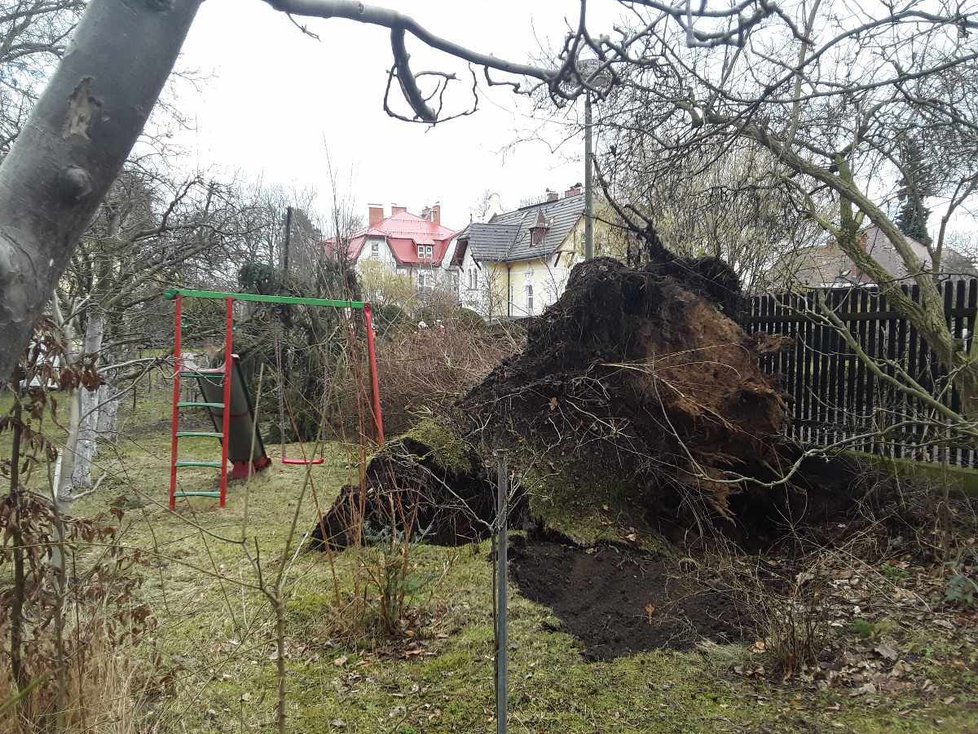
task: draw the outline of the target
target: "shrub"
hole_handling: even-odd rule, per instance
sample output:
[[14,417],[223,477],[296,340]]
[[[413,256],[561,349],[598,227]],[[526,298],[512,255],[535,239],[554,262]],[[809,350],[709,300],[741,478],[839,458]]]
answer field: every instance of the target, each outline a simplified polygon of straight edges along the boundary
[[413,323],[410,315],[405,309],[398,305],[391,303],[378,305],[373,307],[373,317],[376,333],[380,336],[388,336],[393,332],[408,327]]
[[[430,328],[392,330],[377,341],[377,360],[386,435],[395,435],[409,430],[422,415],[451,416],[456,401],[478,383],[504,358],[519,348],[521,336],[519,331],[465,328],[452,321]],[[351,374],[336,388],[337,404],[331,408],[334,412],[329,418],[330,424],[348,438],[356,437],[359,426],[358,401],[363,402],[364,394],[356,389],[355,376]]]

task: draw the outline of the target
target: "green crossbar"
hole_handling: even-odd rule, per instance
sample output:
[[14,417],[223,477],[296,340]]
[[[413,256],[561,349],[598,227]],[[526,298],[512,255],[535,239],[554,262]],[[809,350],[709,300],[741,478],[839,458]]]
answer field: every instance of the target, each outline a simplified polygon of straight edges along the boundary
[[202,407],[218,409],[224,409],[224,403],[201,402],[189,401],[184,402],[178,402],[177,406],[178,408],[195,407]]
[[223,438],[223,434],[220,432],[196,431],[183,431],[175,433],[178,438],[191,437]]
[[244,293],[207,291],[188,289],[170,289],[164,295],[166,299],[173,300],[179,295],[187,298],[218,299],[222,300],[229,298],[239,301],[266,303],[316,306],[357,309],[362,310],[366,304],[362,301],[340,300],[286,296],[267,295]]
[[206,461],[195,461],[189,460],[187,461],[178,461],[174,464],[179,468],[192,467],[222,468],[222,462]]
[[220,498],[220,492],[214,491],[187,491],[181,492],[177,491],[174,496],[177,498],[196,497]]

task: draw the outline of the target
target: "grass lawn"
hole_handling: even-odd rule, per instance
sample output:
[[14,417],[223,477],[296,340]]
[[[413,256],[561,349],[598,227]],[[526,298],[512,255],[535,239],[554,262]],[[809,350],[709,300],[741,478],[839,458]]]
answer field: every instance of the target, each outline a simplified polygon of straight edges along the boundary
[[[268,601],[257,589],[259,567],[266,581],[287,557],[286,656],[289,731],[298,732],[491,732],[493,691],[492,574],[488,544],[456,548],[418,547],[413,552],[409,589],[416,622],[397,643],[349,638],[356,621],[344,618],[354,577],[363,566],[354,551],[330,558],[287,543],[295,517],[300,535],[312,529],[318,507],[328,506],[342,484],[356,476],[356,463],[338,443],[329,445],[326,464],[308,469],[278,464],[246,485],[233,486],[225,511],[208,498],[182,502],[177,513],[167,511],[169,399],[161,390],[125,412],[119,445],[103,449],[98,466],[107,476],[98,492],[74,505],[76,515],[95,515],[115,504],[125,508],[119,535],[121,542],[144,553],[142,595],[149,601],[159,625],[134,653],[146,664],[158,653],[160,670],[173,674],[166,694],[145,701],[142,711],[158,732],[266,732],[274,730],[276,693],[275,619]],[[929,684],[882,693],[812,685],[737,672],[758,662],[750,645],[702,644],[688,651],[658,650],[601,662],[587,662],[576,639],[562,631],[552,612],[511,590],[511,658],[510,727],[513,732],[577,734],[660,732],[978,732],[977,651],[962,649],[956,630],[933,636],[927,622],[895,633]],[[187,489],[213,485],[213,470],[183,471]],[[217,449],[203,439],[191,455],[210,459]],[[856,644],[873,629],[837,630]]]

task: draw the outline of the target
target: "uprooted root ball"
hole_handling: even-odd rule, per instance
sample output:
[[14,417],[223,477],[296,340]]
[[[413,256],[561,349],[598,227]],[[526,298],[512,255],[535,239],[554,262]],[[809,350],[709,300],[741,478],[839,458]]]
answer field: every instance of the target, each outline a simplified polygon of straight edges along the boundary
[[729,517],[729,495],[738,490],[737,475],[767,473],[781,463],[779,434],[786,418],[785,405],[773,379],[760,370],[758,355],[777,345],[750,336],[702,290],[702,274],[691,272],[690,285],[677,278],[682,269],[653,265],[635,270],[612,259],[596,259],[575,267],[563,296],[530,328],[525,352],[499,366],[462,401],[474,424],[487,425],[486,443],[522,447],[525,453],[545,456],[567,474],[593,477],[605,484],[610,476],[623,485],[639,485],[646,500],[672,512],[684,503],[703,511]]

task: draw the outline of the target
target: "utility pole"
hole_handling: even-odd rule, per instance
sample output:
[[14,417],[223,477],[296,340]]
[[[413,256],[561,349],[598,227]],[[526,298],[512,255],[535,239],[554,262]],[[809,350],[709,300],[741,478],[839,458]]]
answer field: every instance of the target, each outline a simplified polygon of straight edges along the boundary
[[585,170],[584,193],[585,198],[584,207],[585,230],[584,235],[585,241],[584,245],[585,249],[584,254],[585,260],[591,260],[594,256],[593,229],[593,181],[592,158],[592,116],[590,91],[585,91]]
[[598,91],[600,97],[608,91],[612,82],[612,75],[598,59],[583,59],[578,62],[578,70],[582,77],[585,108],[585,120],[584,124],[585,140],[584,218],[585,222],[584,243],[584,259],[589,260],[594,257],[593,206],[593,133],[592,110],[592,89]]

